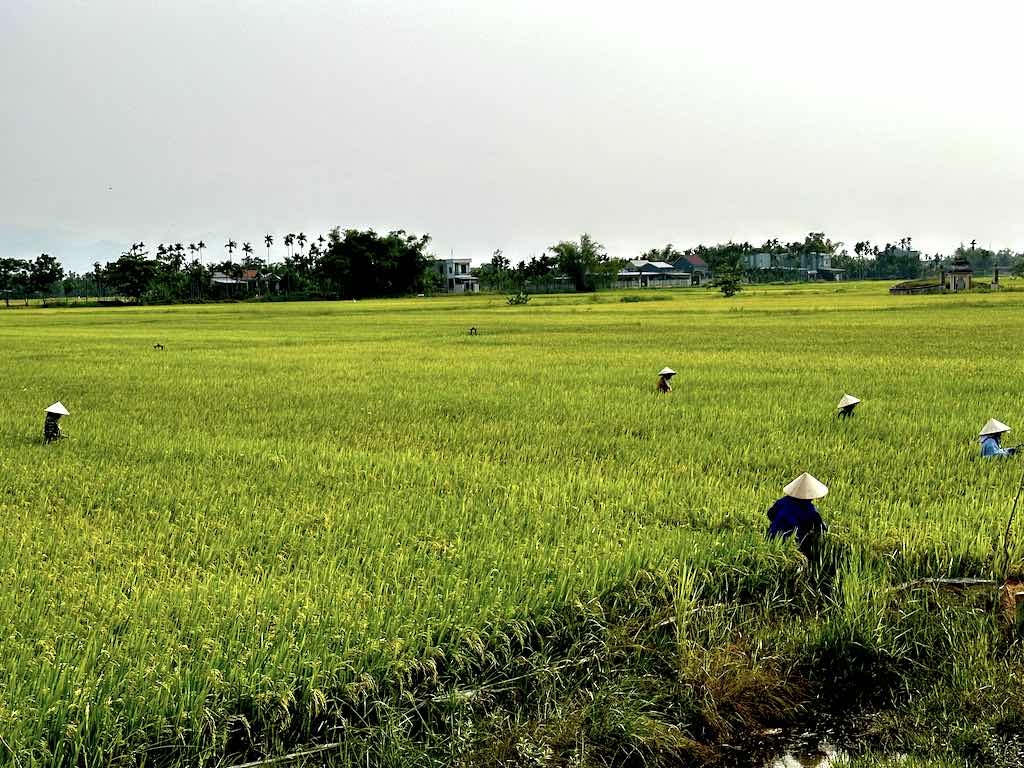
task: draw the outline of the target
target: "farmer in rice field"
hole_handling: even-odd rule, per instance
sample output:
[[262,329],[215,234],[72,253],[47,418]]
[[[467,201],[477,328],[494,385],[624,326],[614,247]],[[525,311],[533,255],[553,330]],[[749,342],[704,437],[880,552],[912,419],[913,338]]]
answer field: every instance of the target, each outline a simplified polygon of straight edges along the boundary
[[1012,429],[998,420],[990,418],[979,433],[979,439],[981,447],[981,456],[986,458],[991,457],[1006,457],[1014,455],[1017,451],[1016,447],[1003,448],[1000,444],[1002,435]]
[[66,408],[59,401],[49,406],[45,411],[46,415],[44,423],[44,443],[49,443],[65,437],[61,431],[58,423],[61,416],[70,415]]
[[845,393],[839,402],[837,408],[839,418],[848,418],[854,415],[854,409],[861,401],[860,399]]
[[671,392],[672,388],[669,380],[675,375],[675,371],[665,366],[658,374],[659,377],[656,386],[658,392],[663,393]]
[[768,538],[780,537],[785,539],[794,534],[801,553],[811,561],[816,560],[819,548],[821,535],[828,529],[812,501],[824,497],[828,492],[828,488],[822,483],[808,473],[803,473],[783,488],[784,496],[775,502],[767,513],[770,523],[767,533]]

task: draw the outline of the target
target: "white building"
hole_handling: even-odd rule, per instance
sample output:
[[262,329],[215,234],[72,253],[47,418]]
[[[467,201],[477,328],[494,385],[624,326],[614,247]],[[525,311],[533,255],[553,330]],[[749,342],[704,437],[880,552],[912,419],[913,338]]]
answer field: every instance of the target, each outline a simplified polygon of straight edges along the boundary
[[470,274],[471,266],[471,259],[448,258],[450,259],[434,259],[434,267],[441,277],[444,288],[448,293],[479,293],[479,279]]

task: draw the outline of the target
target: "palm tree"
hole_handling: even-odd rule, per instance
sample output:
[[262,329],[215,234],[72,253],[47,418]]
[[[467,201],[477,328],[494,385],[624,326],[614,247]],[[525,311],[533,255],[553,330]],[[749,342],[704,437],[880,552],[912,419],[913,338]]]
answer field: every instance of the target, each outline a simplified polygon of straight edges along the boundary
[[202,263],[201,251],[205,249],[207,247],[204,242],[201,239],[197,244],[197,251],[199,252],[200,256],[200,263]]
[[290,259],[292,254],[291,249],[294,242],[295,238],[294,234],[288,233],[284,238],[284,243],[288,251],[288,256]]
[[307,237],[301,231],[296,238],[299,245],[300,251],[301,252],[303,251],[306,241],[307,243]]
[[250,256],[252,255],[253,251],[253,246],[248,242],[244,242],[242,248],[242,252],[246,255],[243,261],[247,261]]
[[188,249],[193,256],[193,260],[197,259],[196,258],[196,254],[199,248],[193,243],[189,243]]
[[273,243],[274,239],[271,234],[266,234],[264,238],[265,244],[267,251],[267,263],[270,264],[270,248]]
[[177,243],[168,249],[169,264],[175,272],[179,272],[184,264],[183,252],[184,248],[181,243]]
[[223,246],[228,250],[229,254],[229,263],[232,259],[232,255],[235,248],[237,248],[237,244],[235,240],[229,239],[227,243]]

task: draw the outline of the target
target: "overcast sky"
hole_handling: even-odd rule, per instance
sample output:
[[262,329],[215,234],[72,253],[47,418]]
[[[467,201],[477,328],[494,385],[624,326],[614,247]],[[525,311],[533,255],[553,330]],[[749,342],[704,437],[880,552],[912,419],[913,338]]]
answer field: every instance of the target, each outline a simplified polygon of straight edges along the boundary
[[685,2],[569,0],[291,0],[0,0],[0,257],[51,253],[75,269],[116,257],[122,242],[207,241],[207,259],[222,254],[224,240],[251,241],[260,255],[264,233],[324,232],[333,225],[430,232],[435,253],[486,260],[496,247],[516,261],[586,230],[622,258],[657,245],[795,237],[821,230],[850,244],[866,237],[881,244],[912,234],[916,247],[947,252],[963,241],[1024,250],[1021,55],[1024,4],[1017,2]]

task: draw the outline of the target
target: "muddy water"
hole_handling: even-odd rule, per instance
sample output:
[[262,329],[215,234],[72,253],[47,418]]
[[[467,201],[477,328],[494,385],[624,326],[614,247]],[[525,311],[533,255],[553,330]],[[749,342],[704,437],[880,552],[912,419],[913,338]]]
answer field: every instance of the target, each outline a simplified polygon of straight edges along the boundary
[[829,768],[835,765],[847,756],[845,752],[827,740],[823,740],[811,745],[799,745],[787,748],[785,752],[773,758],[765,764],[765,768]]
[[764,768],[830,768],[842,763],[848,756],[848,751],[842,747],[845,741],[842,731],[838,728],[821,727],[811,730],[781,729],[772,729],[761,734],[760,742],[770,757],[762,764]]

